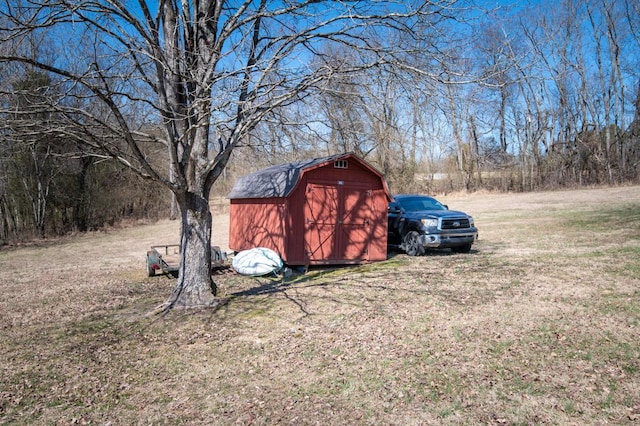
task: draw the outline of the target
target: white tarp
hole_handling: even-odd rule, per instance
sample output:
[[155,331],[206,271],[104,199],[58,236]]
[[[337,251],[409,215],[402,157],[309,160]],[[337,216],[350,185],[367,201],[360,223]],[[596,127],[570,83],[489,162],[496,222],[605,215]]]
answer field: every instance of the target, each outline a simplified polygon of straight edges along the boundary
[[276,252],[270,249],[261,247],[241,251],[233,258],[232,265],[235,271],[242,275],[255,276],[260,276],[278,272],[283,266],[282,260]]

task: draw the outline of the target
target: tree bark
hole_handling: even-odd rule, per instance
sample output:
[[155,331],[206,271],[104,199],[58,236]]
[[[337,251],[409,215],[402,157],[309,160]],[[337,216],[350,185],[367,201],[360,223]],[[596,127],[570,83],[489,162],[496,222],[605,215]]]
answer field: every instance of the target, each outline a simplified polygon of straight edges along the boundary
[[[211,277],[211,244],[212,218],[207,197],[191,192],[186,192],[176,197],[180,208],[181,216],[181,231],[180,252],[181,266],[177,283],[172,294],[163,307],[164,313],[175,308],[208,307],[217,305],[217,287]],[[200,261],[190,261],[186,259],[197,259]]]

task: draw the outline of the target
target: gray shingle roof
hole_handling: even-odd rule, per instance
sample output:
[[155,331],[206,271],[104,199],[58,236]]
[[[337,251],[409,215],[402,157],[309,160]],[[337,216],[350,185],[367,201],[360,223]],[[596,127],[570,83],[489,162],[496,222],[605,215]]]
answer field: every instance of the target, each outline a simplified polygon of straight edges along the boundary
[[352,154],[340,154],[331,156],[296,162],[292,162],[269,167],[253,173],[249,174],[237,179],[231,191],[227,196],[228,199],[259,198],[285,197],[289,195],[297,183],[303,171],[306,169],[339,159]]

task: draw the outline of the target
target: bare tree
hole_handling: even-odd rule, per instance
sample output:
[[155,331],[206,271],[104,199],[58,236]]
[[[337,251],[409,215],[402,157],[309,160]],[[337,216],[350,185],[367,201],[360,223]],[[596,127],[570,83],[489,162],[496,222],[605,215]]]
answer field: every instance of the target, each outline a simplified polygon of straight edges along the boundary
[[[116,159],[139,173],[168,187],[175,194],[181,217],[181,266],[176,287],[163,308],[216,304],[216,286],[210,275],[212,222],[208,199],[212,187],[223,172],[234,149],[244,143],[258,123],[278,108],[291,104],[339,73],[349,73],[387,63],[398,63],[397,45],[370,44],[371,34],[409,32],[416,23],[452,15],[449,1],[400,2],[268,1],[179,0],[125,2],[121,0],[18,0],[3,0],[0,10],[0,43],[12,46],[12,54],[1,48],[0,62],[20,62],[64,78],[73,97],[75,86],[82,86],[92,101],[101,103],[105,109],[98,116],[93,109],[71,108],[58,104],[48,106],[64,115],[72,125],[57,127],[57,132],[99,150],[102,154]],[[22,41],[34,31],[52,38],[81,40],[78,50],[62,48],[54,61],[37,60]],[[323,61],[321,46],[337,44],[347,49],[371,52],[361,63]],[[158,168],[151,163],[141,144],[162,146],[168,151],[173,174],[168,167]],[[163,128],[163,137],[147,131],[149,123],[139,120],[141,116]]]
[[11,151],[8,160],[12,166],[14,180],[18,182],[30,211],[32,220],[39,237],[43,238],[45,234],[45,219],[47,214],[51,185],[58,171],[55,162],[56,145],[60,145],[59,141],[49,135],[46,129],[54,124],[55,117],[47,111],[43,110],[38,106],[48,97],[55,96],[53,85],[47,76],[41,73],[28,73],[23,80],[15,82],[12,87],[14,94],[9,104],[12,110],[12,115],[5,117],[5,125],[11,129],[11,137],[5,134],[4,141],[7,149]]

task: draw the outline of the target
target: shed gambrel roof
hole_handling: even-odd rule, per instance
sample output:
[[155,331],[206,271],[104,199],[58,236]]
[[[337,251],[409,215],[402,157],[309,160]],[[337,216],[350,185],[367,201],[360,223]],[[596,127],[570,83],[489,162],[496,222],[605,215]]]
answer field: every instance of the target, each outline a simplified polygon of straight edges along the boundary
[[303,172],[308,169],[313,168],[345,158],[350,157],[358,158],[350,153],[348,154],[341,154],[296,162],[286,163],[269,167],[253,173],[249,174],[237,179],[231,191],[227,196],[228,199],[261,198],[287,197],[295,187]]

